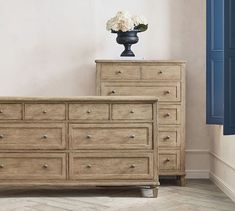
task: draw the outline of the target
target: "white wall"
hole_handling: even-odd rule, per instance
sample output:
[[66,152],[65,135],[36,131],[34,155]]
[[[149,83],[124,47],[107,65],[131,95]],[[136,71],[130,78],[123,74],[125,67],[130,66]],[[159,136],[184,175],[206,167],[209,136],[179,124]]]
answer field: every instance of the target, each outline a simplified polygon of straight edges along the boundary
[[223,136],[223,127],[221,126],[210,126],[210,131],[209,129],[211,140],[211,156],[210,167],[211,169],[210,176],[213,181],[228,195],[235,201],[235,152],[234,154],[235,146],[235,136]]
[[123,47],[116,44],[114,34],[108,33],[105,29],[105,22],[119,10],[125,9],[135,14],[144,14],[149,21],[149,31],[140,34],[140,42],[132,48],[139,58],[164,59],[188,59],[187,72],[187,165],[188,175],[192,177],[209,177],[209,140],[205,123],[205,0],[118,0],[114,1],[106,0],[7,0],[0,0],[0,95],[41,95],[45,96],[82,95],[91,95],[95,93],[95,68],[94,59],[99,58],[111,58],[118,57]]

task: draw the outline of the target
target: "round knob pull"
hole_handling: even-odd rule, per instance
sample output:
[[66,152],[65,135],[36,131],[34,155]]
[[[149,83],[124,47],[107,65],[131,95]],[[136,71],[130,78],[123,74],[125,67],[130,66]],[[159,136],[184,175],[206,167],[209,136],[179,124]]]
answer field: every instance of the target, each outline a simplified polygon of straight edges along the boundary
[[118,73],[116,74],[121,74],[123,72],[120,70],[116,72]]
[[0,110],[0,113],[3,113],[3,110]]
[[91,164],[89,164],[85,167],[90,168],[91,168]]
[[48,135],[44,134],[46,135],[42,135],[44,136],[41,138],[46,139],[48,138]]
[[87,114],[90,114],[91,112],[91,110],[87,110]]
[[133,114],[134,112],[134,110],[132,110],[129,112]]
[[164,115],[166,116],[164,117],[170,117],[170,113],[168,113]]
[[111,93],[111,94],[115,94],[116,92],[116,90],[112,90]]
[[48,164],[43,164],[43,168],[47,169],[48,168]]
[[43,110],[42,113],[45,114],[48,112],[45,110]]
[[129,167],[131,168],[135,168],[136,167],[135,164],[133,164]]
[[166,136],[165,139],[165,140],[169,140],[170,138],[170,136]]
[[135,137],[135,135],[131,135],[130,138],[134,139]]
[[4,168],[4,164],[0,164],[0,168]]
[[87,139],[91,139],[92,136],[91,135],[87,135],[86,137]]
[[160,70],[159,73],[160,74],[164,73]]
[[168,158],[167,157],[166,162],[169,162],[171,160]]
[[0,139],[3,139],[4,137],[5,136],[1,134],[0,137]]
[[166,95],[171,93],[170,92],[168,89],[166,92],[165,90],[165,93]]

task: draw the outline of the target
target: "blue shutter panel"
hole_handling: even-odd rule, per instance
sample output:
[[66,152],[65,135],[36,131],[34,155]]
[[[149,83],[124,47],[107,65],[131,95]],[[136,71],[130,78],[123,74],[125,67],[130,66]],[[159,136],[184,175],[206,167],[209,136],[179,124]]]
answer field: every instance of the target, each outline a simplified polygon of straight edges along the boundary
[[225,45],[225,52],[224,73],[224,81],[225,87],[224,85],[225,91],[224,104],[225,108],[224,121],[224,134],[226,135],[230,135],[235,134],[235,0],[225,0],[225,18],[224,22],[225,30],[225,37],[224,41]]
[[207,65],[206,75],[207,77],[207,85],[206,90],[207,98],[207,116],[206,114],[208,124],[223,124],[224,110],[224,94],[223,79],[224,73],[223,75],[224,63],[224,0],[207,0]]

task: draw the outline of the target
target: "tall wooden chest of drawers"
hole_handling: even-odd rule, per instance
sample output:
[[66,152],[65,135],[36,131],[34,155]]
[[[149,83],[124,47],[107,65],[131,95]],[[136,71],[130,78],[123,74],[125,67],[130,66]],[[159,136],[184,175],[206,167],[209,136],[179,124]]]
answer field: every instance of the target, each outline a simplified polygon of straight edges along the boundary
[[154,196],[157,196],[158,177],[158,161],[157,150],[158,150],[156,129],[157,127],[157,97],[114,97],[81,97],[59,98],[31,97],[33,98],[0,97],[0,187],[5,186],[87,186],[136,186],[147,185],[152,187]]
[[130,95],[156,96],[159,100],[159,108],[158,113],[159,125],[158,129],[159,163],[159,174],[166,176],[176,176],[182,186],[185,182],[185,155],[184,151],[185,145],[185,61],[158,61],[136,60],[96,60],[97,76],[97,95],[110,96],[132,96]]

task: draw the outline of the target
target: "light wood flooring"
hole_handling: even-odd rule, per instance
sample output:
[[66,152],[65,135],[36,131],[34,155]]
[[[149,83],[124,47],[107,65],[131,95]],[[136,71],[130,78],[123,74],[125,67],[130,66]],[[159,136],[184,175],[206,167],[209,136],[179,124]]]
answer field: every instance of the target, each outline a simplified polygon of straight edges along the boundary
[[162,181],[161,187],[159,189],[159,198],[151,198],[152,194],[152,191],[148,189],[117,189],[119,188],[101,189],[63,190],[14,190],[0,189],[0,211],[217,211],[235,211],[235,204],[209,180],[188,180],[186,187],[180,187],[168,182]]

